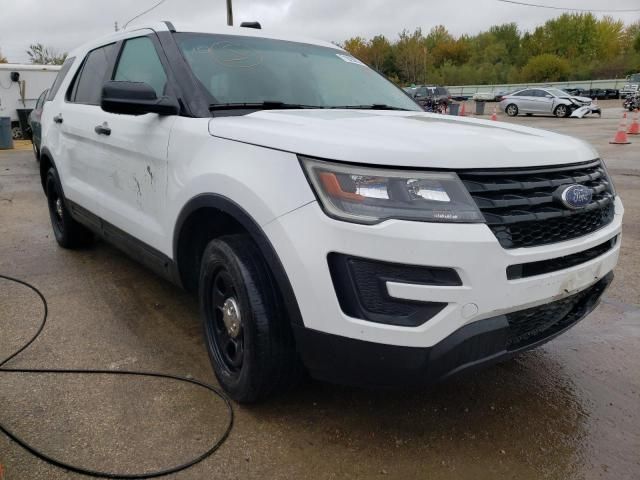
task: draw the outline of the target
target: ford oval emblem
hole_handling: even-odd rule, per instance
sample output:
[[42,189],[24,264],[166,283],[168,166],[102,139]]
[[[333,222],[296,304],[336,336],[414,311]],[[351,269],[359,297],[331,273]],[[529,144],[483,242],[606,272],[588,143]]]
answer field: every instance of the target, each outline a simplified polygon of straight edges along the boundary
[[582,208],[590,204],[592,200],[593,193],[592,189],[583,185],[576,184],[572,185],[559,187],[556,193],[556,198],[558,198],[562,204],[571,209],[577,209]]

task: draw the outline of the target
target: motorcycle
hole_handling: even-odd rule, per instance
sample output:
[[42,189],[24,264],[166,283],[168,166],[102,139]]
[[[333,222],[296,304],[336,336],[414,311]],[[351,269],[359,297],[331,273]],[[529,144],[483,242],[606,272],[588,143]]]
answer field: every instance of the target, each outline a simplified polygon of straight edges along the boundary
[[634,94],[628,95],[625,99],[623,103],[623,108],[627,109],[631,112],[637,109],[640,109],[640,92]]
[[447,105],[442,102],[438,102],[435,98],[431,96],[426,96],[428,97],[423,97],[417,100],[420,105],[427,112],[432,113],[447,114]]

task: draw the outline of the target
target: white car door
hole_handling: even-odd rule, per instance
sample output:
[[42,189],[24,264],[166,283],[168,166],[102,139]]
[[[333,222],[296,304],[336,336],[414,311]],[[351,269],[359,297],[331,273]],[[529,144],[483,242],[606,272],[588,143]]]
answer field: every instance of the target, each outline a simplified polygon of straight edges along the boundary
[[94,126],[101,117],[100,98],[101,88],[115,53],[115,43],[92,50],[88,53],[78,71],[68,92],[60,92],[64,98],[55,104],[56,110],[52,120],[60,132],[60,151],[56,153],[56,160],[62,181],[65,197],[97,216],[102,195],[97,180],[96,169],[109,159],[99,147],[99,139],[94,130]]
[[[94,135],[99,139],[103,156],[96,182],[102,196],[99,214],[103,220],[158,250],[163,243],[163,238],[171,232],[164,232],[161,219],[166,207],[167,153],[170,131],[177,116],[163,116],[153,113],[134,115],[108,113],[102,110],[92,123],[90,128],[95,129]],[[147,35],[125,40],[111,78],[116,81],[144,82],[153,87],[159,98],[166,92],[167,76],[153,41]]]

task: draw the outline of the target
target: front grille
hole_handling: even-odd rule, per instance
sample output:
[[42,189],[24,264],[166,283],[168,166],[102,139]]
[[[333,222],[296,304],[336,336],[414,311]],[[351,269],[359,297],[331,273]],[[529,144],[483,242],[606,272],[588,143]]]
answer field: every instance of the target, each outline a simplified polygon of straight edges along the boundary
[[507,350],[516,350],[528,346],[553,335],[567,328],[581,319],[594,308],[600,297],[612,280],[613,275],[611,273],[594,285],[576,294],[560,300],[529,309],[507,314],[509,329],[507,344]]
[[394,282],[441,286],[461,286],[462,282],[457,272],[450,268],[405,265],[372,260],[335,253],[331,253],[327,256],[333,283],[342,311],[349,316],[374,322],[405,326],[417,326],[424,323],[446,307],[448,303],[438,302],[420,302],[393,298],[388,294],[386,282]]
[[508,266],[506,271],[508,280],[520,279],[557,271],[573,267],[594,259],[604,254],[613,248],[617,240],[617,236],[606,242],[578,253],[552,259],[513,265]]
[[[502,246],[506,249],[537,246],[569,240],[589,234],[609,224],[614,218],[614,196],[610,181],[600,160],[590,162],[546,168],[524,168],[518,169],[477,171],[473,170],[459,172],[459,176],[483,214],[487,223]],[[591,203],[580,209],[572,210],[563,205],[553,196],[561,185],[580,184],[592,189],[593,195]]]

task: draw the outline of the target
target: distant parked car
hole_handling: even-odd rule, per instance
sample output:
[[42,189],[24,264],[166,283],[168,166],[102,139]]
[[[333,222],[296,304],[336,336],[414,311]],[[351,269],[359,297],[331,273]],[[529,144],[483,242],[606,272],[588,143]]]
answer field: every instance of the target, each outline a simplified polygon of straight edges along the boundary
[[29,116],[29,124],[32,134],[32,142],[34,154],[38,161],[40,157],[41,131],[41,117],[45,101],[49,90],[45,89],[38,99],[34,108]]
[[566,88],[563,90],[573,96],[579,96],[588,97],[592,99],[604,100],[605,99],[615,99],[620,97],[620,91],[616,89],[608,88],[604,89],[598,88],[586,89],[578,87],[571,88]]
[[590,113],[596,113],[601,114],[600,108],[592,105],[591,98],[579,96],[573,96],[562,90],[555,88],[533,88],[517,91],[510,95],[504,96],[500,103],[500,108],[509,116],[516,116],[523,113],[528,115],[535,114],[552,114],[558,117],[569,117],[573,111],[580,107],[587,106],[591,107]]
[[478,102],[499,102],[502,98],[504,96],[510,93],[509,91],[500,90],[500,91],[493,90],[488,92],[478,92],[473,95],[472,99]]

